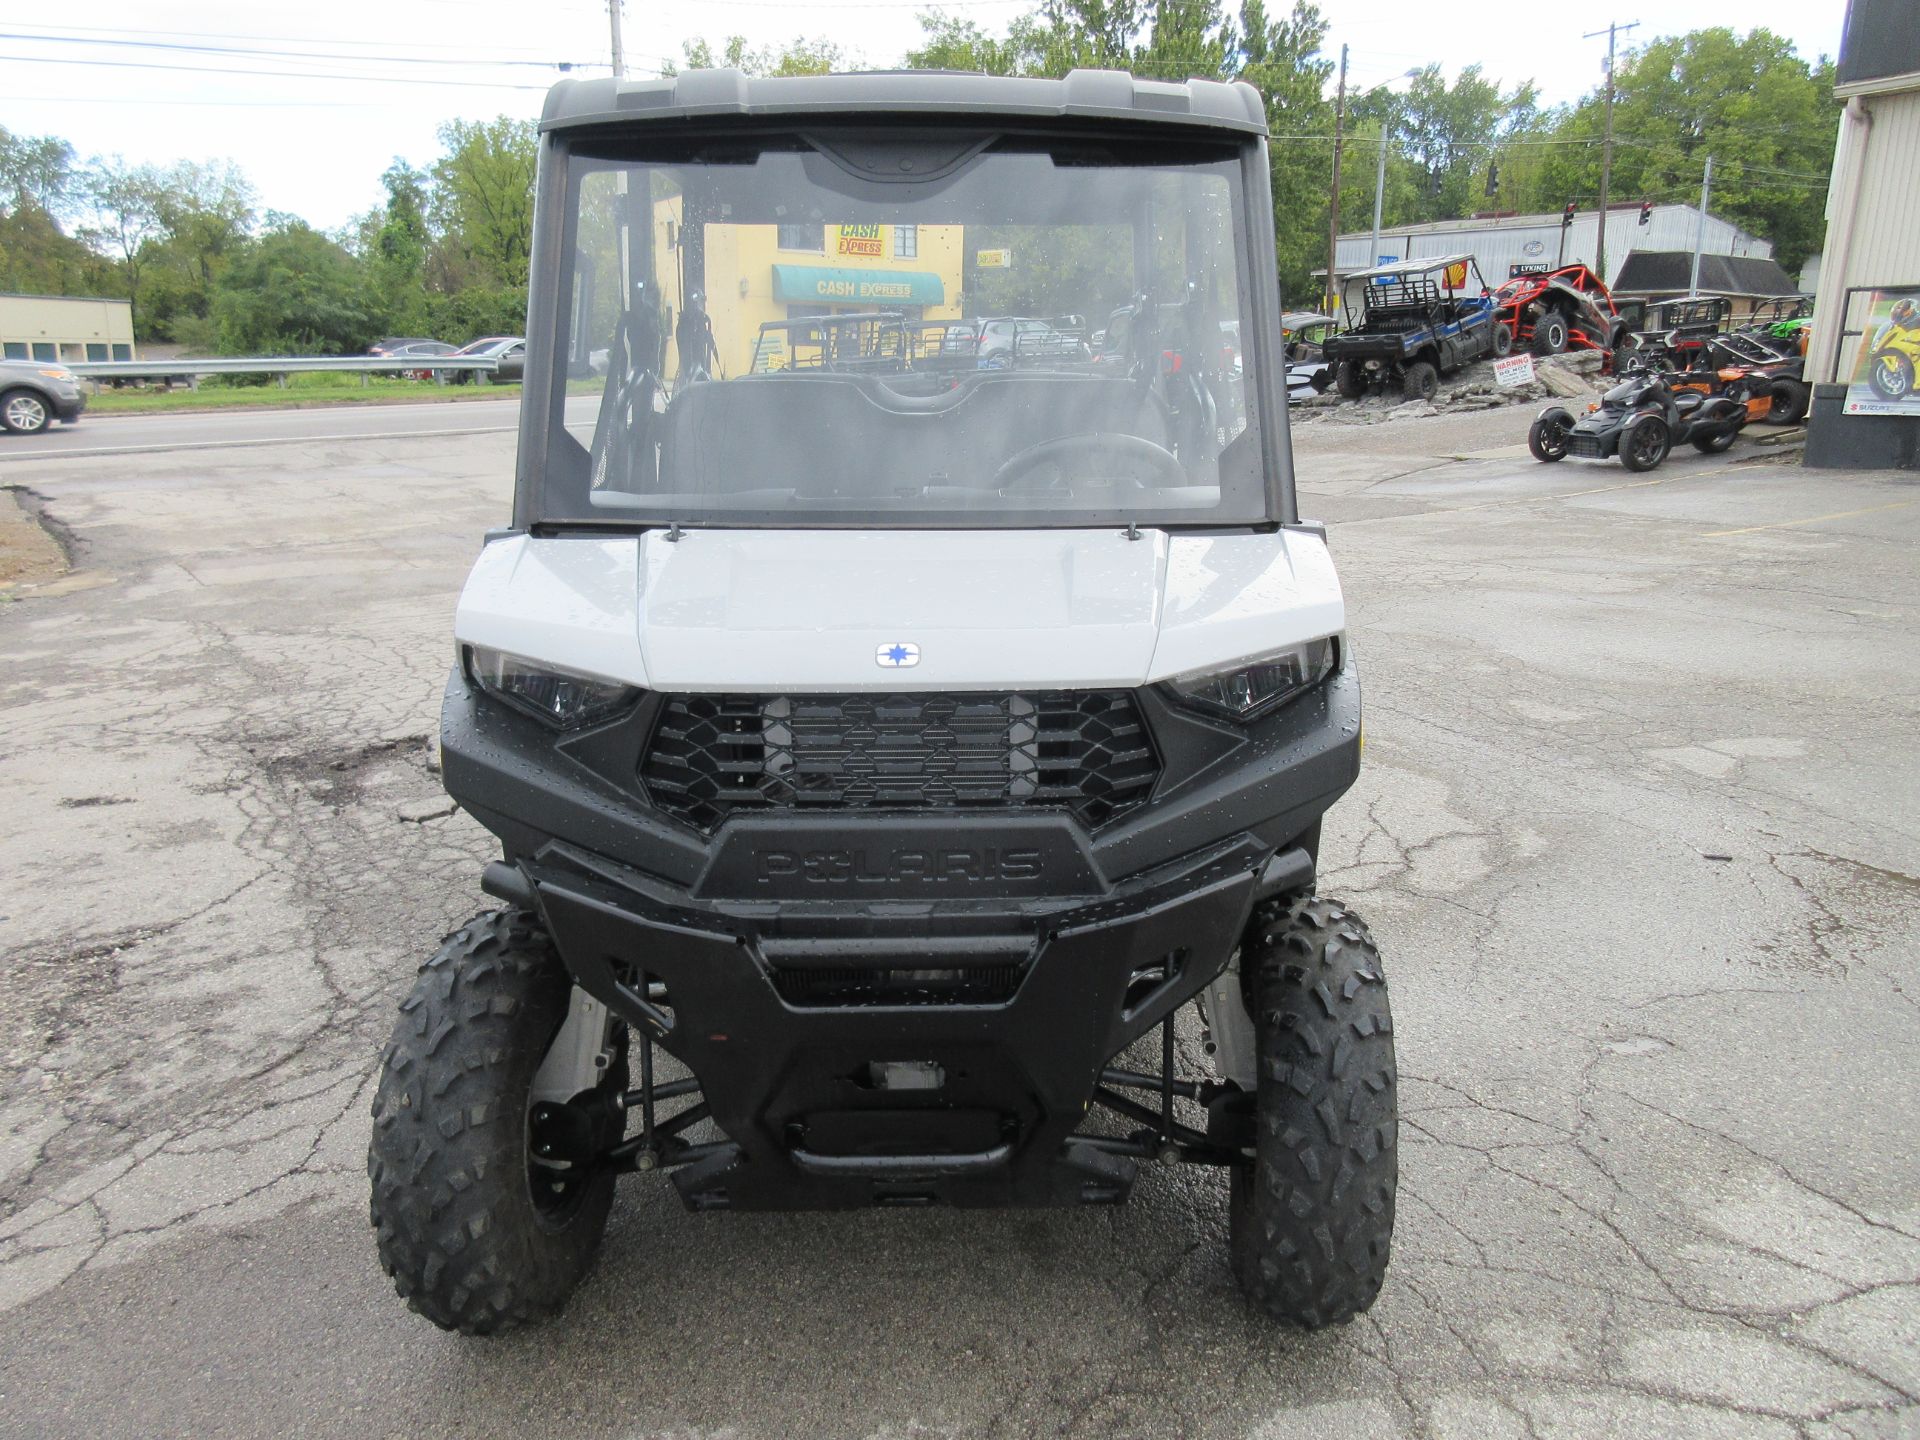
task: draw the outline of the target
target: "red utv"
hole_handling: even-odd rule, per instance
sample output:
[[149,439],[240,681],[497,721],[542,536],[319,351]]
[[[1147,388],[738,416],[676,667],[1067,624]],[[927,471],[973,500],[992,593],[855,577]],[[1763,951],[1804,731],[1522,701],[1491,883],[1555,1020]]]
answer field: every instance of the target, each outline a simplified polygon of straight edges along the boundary
[[1604,282],[1584,264],[1573,264],[1550,270],[1520,270],[1493,293],[1495,320],[1510,331],[1515,349],[1530,348],[1535,354],[1548,355],[1583,349],[1612,352],[1629,329]]

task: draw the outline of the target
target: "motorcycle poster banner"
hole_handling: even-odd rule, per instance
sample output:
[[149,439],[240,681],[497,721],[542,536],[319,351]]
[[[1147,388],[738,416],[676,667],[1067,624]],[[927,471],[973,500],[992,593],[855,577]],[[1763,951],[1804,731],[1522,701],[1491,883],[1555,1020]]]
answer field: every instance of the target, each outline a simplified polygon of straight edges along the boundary
[[1920,286],[1871,291],[1858,358],[1846,394],[1844,413],[1851,415],[1920,415]]

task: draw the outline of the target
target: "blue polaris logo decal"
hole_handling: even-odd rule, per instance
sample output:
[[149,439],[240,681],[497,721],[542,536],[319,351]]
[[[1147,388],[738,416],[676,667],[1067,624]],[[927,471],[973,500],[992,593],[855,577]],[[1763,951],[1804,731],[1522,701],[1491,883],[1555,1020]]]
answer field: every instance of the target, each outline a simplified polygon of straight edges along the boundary
[[875,658],[878,665],[884,668],[908,668],[918,665],[920,658],[920,648],[917,644],[896,641],[884,643],[877,647]]

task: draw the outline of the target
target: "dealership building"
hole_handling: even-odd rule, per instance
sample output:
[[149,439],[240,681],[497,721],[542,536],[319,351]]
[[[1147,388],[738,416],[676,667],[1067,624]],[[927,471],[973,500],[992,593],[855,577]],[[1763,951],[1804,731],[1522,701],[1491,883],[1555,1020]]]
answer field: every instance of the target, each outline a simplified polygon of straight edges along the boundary
[[1835,75],[1834,97],[1844,105],[1828,195],[1827,228],[1806,375],[1814,384],[1805,463],[1824,468],[1920,468],[1920,226],[1920,30],[1913,0],[1851,0]]
[[[1579,263],[1594,266],[1600,230],[1598,212],[1576,210],[1571,222],[1563,227],[1561,213],[1502,215],[1383,228],[1376,251],[1371,230],[1342,235],[1337,241],[1336,264],[1342,277],[1381,264],[1461,253],[1473,254],[1488,285],[1499,285],[1523,267],[1530,269]],[[1607,282],[1613,285],[1633,251],[1692,253],[1698,238],[1703,255],[1772,259],[1772,244],[1709,212],[1703,229],[1698,205],[1675,203],[1649,205],[1642,224],[1642,203],[1636,200],[1610,207],[1606,219]]]
[[128,300],[0,293],[0,358],[49,362],[81,362],[137,359],[131,307]]

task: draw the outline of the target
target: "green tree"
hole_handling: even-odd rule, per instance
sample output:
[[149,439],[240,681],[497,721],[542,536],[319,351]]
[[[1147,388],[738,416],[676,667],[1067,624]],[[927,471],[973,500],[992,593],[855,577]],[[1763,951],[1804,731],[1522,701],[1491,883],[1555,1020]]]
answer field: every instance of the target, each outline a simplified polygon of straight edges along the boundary
[[0,125],[0,208],[10,211],[34,208],[56,216],[66,213],[75,199],[74,149],[65,140],[50,136],[35,137],[15,134]]
[[438,135],[446,153],[431,167],[431,218],[439,239],[433,258],[437,288],[450,292],[472,287],[521,292],[526,290],[531,250],[533,195],[538,143],[536,123],[503,117],[487,122],[452,121],[441,127]]
[[142,245],[137,257],[142,266],[145,291],[144,334],[151,339],[185,340],[200,346],[212,343],[211,307],[215,284],[221,272],[249,238],[255,219],[255,192],[243,173],[230,162],[182,162],[154,174],[151,198],[158,233]]
[[1002,37],[991,36],[975,23],[934,10],[920,16],[926,42],[906,57],[914,68],[978,69],[994,74],[1059,76],[1076,67],[1119,68],[1158,78],[1243,79],[1261,92],[1274,139],[1270,149],[1279,266],[1286,293],[1305,296],[1318,290],[1310,272],[1324,261],[1333,108],[1324,94],[1332,66],[1319,55],[1328,26],[1315,5],[1303,2],[1274,13],[1260,0],[1246,0],[1231,17],[1216,0],[1049,0],[1014,21]]
[[[1777,259],[1794,270],[1822,240],[1827,186],[1839,113],[1832,100],[1833,66],[1824,57],[1812,64],[1796,56],[1789,41],[1761,27],[1742,35],[1719,27],[1656,40],[1633,53],[1618,68],[1615,119],[1616,149],[1611,193],[1616,201],[1696,201],[1707,154],[1714,156],[1713,212],[1775,242]],[[1542,163],[1539,181],[1548,209],[1570,201],[1585,206],[1597,202],[1604,103],[1597,91],[1557,118],[1549,157]]]
[[1269,151],[1276,230],[1276,254],[1283,294],[1305,300],[1322,289],[1311,272],[1325,264],[1333,108],[1324,95],[1334,66],[1320,55],[1328,25],[1315,5],[1299,2],[1284,12],[1270,14],[1260,0],[1247,0],[1241,7],[1229,61],[1239,76],[1262,93],[1271,137]]
[[427,263],[433,240],[428,214],[431,203],[429,175],[397,158],[381,178],[386,194],[386,203],[361,221],[359,259],[367,271],[368,284],[382,318],[382,326],[396,334],[425,333],[433,324],[427,280]]
[[159,197],[163,182],[159,171],[151,166],[128,166],[119,155],[91,160],[77,186],[88,218],[78,236],[92,248],[112,259],[129,300],[136,330],[144,323],[142,284],[146,271],[146,244],[160,233]]
[[212,307],[222,349],[233,354],[339,354],[361,351],[378,336],[380,319],[368,294],[360,267],[342,246],[295,217],[269,213],[267,233],[243,247],[218,276]]
[[[1412,223],[1459,217],[1489,207],[1485,184],[1501,139],[1537,112],[1537,95],[1531,80],[1504,94],[1499,82],[1486,77],[1479,64],[1465,66],[1449,85],[1438,64],[1416,70],[1405,96],[1386,96],[1383,106],[1394,133],[1394,153],[1410,172],[1410,185],[1401,187],[1391,223]],[[1343,230],[1356,223],[1343,198]]]
[[976,23],[938,11],[922,12],[918,19],[924,33],[922,46],[907,52],[906,63],[912,69],[968,71],[1003,76],[1038,74],[1044,43],[1038,20],[1032,14],[1014,19],[1005,38],[995,38]]
[[50,213],[34,204],[0,209],[0,291],[60,295],[118,295],[119,288],[112,265],[78,240],[66,234]]
[[[831,42],[800,37],[784,45],[751,49],[745,36],[735,35],[726,39],[717,53],[706,39],[689,40],[683,46],[686,69],[729,68],[760,76],[794,76],[821,75],[848,70],[852,65],[845,51]],[[669,63],[663,67],[663,74],[674,75],[681,67]]]
[[64,231],[59,219],[74,212],[79,198],[72,146],[58,137],[17,135],[0,126],[0,290],[51,294],[102,294],[116,291],[108,266],[79,241]]

